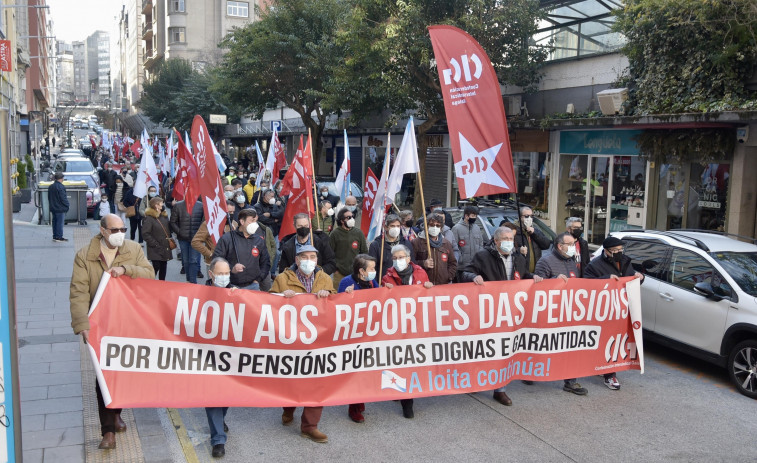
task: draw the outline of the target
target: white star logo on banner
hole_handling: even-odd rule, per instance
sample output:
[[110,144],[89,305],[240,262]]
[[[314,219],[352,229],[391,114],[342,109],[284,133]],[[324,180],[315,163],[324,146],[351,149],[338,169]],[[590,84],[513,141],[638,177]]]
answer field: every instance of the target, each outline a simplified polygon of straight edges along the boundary
[[464,183],[466,197],[474,197],[482,184],[487,184],[499,187],[509,188],[493,167],[497,155],[503,143],[488,148],[480,152],[475,149],[461,133],[459,133],[461,152],[461,160],[455,164],[455,168],[456,176],[463,179]]

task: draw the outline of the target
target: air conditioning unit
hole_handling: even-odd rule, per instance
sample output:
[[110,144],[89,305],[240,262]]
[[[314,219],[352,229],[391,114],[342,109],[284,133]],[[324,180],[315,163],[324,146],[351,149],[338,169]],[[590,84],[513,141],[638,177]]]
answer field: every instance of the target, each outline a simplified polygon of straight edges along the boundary
[[504,99],[505,112],[506,116],[516,116],[521,114],[521,110],[522,96],[505,96]]
[[628,88],[620,88],[618,89],[608,89],[597,93],[597,99],[601,110],[604,115],[614,115],[621,112],[622,105],[628,98]]

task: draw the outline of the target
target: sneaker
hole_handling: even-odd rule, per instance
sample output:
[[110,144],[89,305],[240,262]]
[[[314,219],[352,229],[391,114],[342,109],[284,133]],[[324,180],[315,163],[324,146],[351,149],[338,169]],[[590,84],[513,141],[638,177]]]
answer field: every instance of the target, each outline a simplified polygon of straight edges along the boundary
[[197,278],[201,279],[205,277],[204,276],[201,271],[198,271],[197,276]]
[[615,375],[612,376],[604,379],[604,383],[609,389],[614,390],[619,390],[620,388],[620,384]]
[[52,241],[55,242],[62,242],[62,239],[61,238],[57,238],[53,237]]
[[70,241],[66,238],[62,237],[63,238],[59,238],[59,241],[65,242]]
[[575,382],[565,382],[563,388],[564,391],[571,392],[577,395],[588,395],[588,390],[582,387],[579,383]]
[[180,274],[183,274],[181,275],[185,274],[185,269],[182,265],[180,272]]
[[223,444],[217,444],[212,446],[212,457],[215,458],[220,458],[224,456],[225,454],[225,445]]

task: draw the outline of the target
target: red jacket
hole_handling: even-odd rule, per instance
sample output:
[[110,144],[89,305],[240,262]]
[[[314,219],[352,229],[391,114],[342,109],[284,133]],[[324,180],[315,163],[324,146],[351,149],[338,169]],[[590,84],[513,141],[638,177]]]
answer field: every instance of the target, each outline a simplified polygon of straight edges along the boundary
[[[423,284],[430,281],[426,272],[422,267],[410,261],[410,265],[413,267],[412,284]],[[402,279],[396,270],[392,265],[382,279],[382,284],[385,285],[389,283],[396,286],[402,286]]]

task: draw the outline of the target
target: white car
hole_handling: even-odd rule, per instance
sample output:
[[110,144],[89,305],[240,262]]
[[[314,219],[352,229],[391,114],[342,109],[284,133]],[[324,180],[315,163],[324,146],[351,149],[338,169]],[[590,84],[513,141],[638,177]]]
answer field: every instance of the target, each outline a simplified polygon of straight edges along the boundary
[[641,286],[642,320],[645,336],[651,340],[725,367],[738,392],[757,400],[757,245],[748,243],[717,232],[678,230],[665,231],[641,230],[611,233],[624,242],[624,253],[631,258],[634,269],[647,277]]

